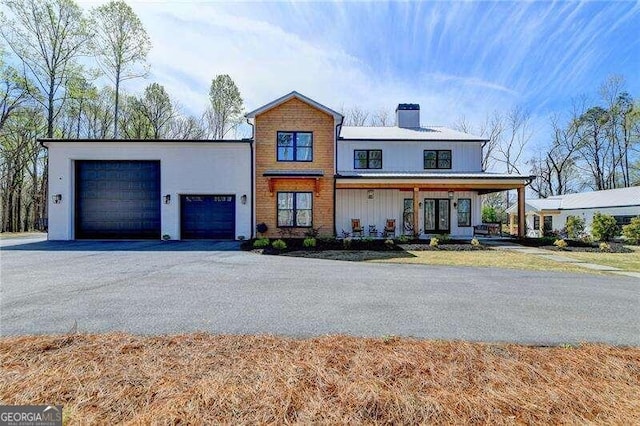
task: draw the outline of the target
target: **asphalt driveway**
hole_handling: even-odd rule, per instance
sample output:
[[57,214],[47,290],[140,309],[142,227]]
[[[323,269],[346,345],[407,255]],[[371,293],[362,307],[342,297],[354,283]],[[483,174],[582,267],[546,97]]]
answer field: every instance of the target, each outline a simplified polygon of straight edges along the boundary
[[215,333],[246,334],[263,333],[296,336],[311,336],[336,333],[366,336],[400,335],[436,339],[462,339],[476,341],[504,341],[543,344],[572,343],[590,341],[640,346],[640,281],[635,278],[483,268],[346,262],[258,255],[239,251],[237,243],[190,242],[49,242],[38,239],[1,240],[0,335],[66,333],[76,322],[79,332],[122,331],[145,334],[158,334],[203,331]]

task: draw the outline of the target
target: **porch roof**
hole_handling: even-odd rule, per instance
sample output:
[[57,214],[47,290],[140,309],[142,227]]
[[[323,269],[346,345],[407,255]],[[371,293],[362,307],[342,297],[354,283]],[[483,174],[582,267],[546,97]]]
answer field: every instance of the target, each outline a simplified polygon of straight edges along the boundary
[[471,172],[467,173],[457,172],[384,172],[350,171],[346,172],[339,172],[336,176],[336,189],[355,189],[376,188],[403,189],[412,188],[440,190],[476,190],[481,193],[486,193],[520,188],[529,184],[533,178],[532,176],[483,172]]

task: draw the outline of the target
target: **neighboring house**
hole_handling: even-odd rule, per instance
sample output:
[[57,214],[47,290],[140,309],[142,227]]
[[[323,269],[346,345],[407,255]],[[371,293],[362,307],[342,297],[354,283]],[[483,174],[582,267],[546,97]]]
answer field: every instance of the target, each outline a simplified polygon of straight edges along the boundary
[[417,104],[400,104],[396,110],[397,127],[342,127],[343,115],[296,92],[292,92],[247,114],[247,118],[254,130],[254,139],[226,141],[41,140],[49,150],[49,239],[114,238],[237,239],[254,237],[256,224],[266,224],[265,236],[300,235],[315,230],[325,235],[352,233],[352,219],[358,219],[366,236],[371,226],[381,232],[389,221],[396,223],[395,235],[403,234],[473,236],[473,226],[481,224],[481,194],[516,189],[524,221],[524,188],[532,179],[528,176],[491,173],[482,170],[482,149],[487,139],[440,127],[420,125],[420,110]]
[[[543,199],[532,199],[526,200],[525,207],[527,236],[538,237],[544,235],[545,231],[561,230],[565,227],[567,218],[571,216],[579,216],[585,220],[586,232],[591,232],[593,215],[597,212],[614,216],[620,226],[628,224],[633,217],[640,216],[640,186],[623,188],[553,196]],[[516,205],[507,210],[510,216],[510,222],[513,228],[514,219],[517,215]]]

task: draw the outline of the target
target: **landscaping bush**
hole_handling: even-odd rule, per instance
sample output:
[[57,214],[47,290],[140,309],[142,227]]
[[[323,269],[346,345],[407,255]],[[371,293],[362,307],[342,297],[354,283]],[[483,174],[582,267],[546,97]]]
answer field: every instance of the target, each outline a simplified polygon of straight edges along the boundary
[[481,246],[480,245],[480,243],[478,239],[477,238],[473,238],[471,241],[471,245],[475,247]]
[[438,247],[439,242],[438,238],[434,237],[431,237],[429,245],[432,247]]
[[269,246],[270,242],[268,238],[258,238],[260,239],[256,239],[253,243],[253,248],[264,248],[268,246]]
[[384,243],[387,247],[392,248],[395,244],[393,240],[391,239],[386,239]]
[[410,239],[407,235],[400,235],[397,239],[398,243],[402,243],[400,244],[406,243],[411,240]]
[[609,244],[605,242],[601,242],[599,245],[599,247],[600,251],[605,252],[611,252],[611,248],[610,244]]
[[566,230],[566,234],[568,238],[576,240],[581,238],[585,233],[585,221],[583,217],[577,216],[568,216],[566,222],[565,228]]
[[562,250],[566,249],[568,245],[566,241],[563,239],[558,239],[552,244],[555,246],[561,250]]
[[622,234],[630,244],[640,244],[640,216],[639,216],[632,219],[630,224],[623,226]]
[[352,238],[351,237],[347,237],[343,239],[343,248],[345,249],[349,249],[351,246],[352,242]]
[[592,228],[592,233],[594,238],[599,241],[610,241],[616,236],[620,235],[620,231],[617,225],[615,218],[611,215],[603,214],[596,212],[593,217]]
[[287,248],[287,246],[286,242],[280,239],[273,241],[272,246],[275,249],[279,250],[283,250]]
[[303,247],[308,248],[315,248],[316,246],[316,238],[310,237],[306,238],[305,238],[303,242]]

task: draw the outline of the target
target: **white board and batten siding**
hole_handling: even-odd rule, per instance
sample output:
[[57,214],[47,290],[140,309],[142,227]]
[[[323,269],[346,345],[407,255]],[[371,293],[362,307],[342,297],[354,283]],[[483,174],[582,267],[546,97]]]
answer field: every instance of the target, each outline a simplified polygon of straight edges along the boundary
[[[404,199],[413,199],[413,191],[402,191],[394,189],[373,189],[373,199],[368,198],[368,189],[337,189],[336,194],[336,228],[338,236],[342,235],[342,231],[351,232],[351,219],[360,219],[366,236],[370,225],[375,225],[377,230],[382,233],[387,219],[396,219],[396,236],[403,234],[403,213]],[[473,225],[481,225],[481,200],[476,192],[466,191],[456,192],[451,204],[450,221],[451,228],[449,234],[455,237],[471,237],[473,233]],[[458,227],[457,210],[452,205],[460,198],[471,198],[471,227]],[[448,192],[420,191],[419,196],[420,203],[424,203],[424,198],[448,199]],[[419,220],[420,228],[424,228],[424,210],[419,211]]]
[[[552,224],[553,230],[560,230],[565,228],[568,216],[575,216],[582,217],[585,221],[585,231],[590,234],[593,221],[593,217],[597,212],[613,216],[640,216],[640,203],[637,205],[633,205],[621,207],[606,207],[562,210],[557,214],[551,215],[552,219]],[[527,235],[533,237],[540,237],[539,229],[534,229],[534,217],[537,215],[529,211],[526,216]]]
[[[224,195],[235,195],[235,211],[236,237],[250,238],[252,229],[251,206],[251,162],[250,145],[246,143],[230,142],[127,142],[46,142],[49,146],[49,194],[59,194],[63,197],[61,203],[53,203],[49,196],[49,240],[74,240],[74,162],[81,160],[153,160],[160,161],[161,187],[162,196],[169,194],[172,198],[169,204],[161,204],[161,235],[168,235],[173,239],[180,239],[180,195],[199,194]],[[243,194],[247,196],[246,204],[242,204],[241,198]]]
[[382,168],[374,171],[399,172],[424,171],[424,150],[452,150],[452,168],[444,170],[428,170],[432,172],[482,172],[482,153],[481,142],[457,141],[447,142],[417,141],[366,141],[338,140],[337,171],[354,171],[354,150],[382,150]]

